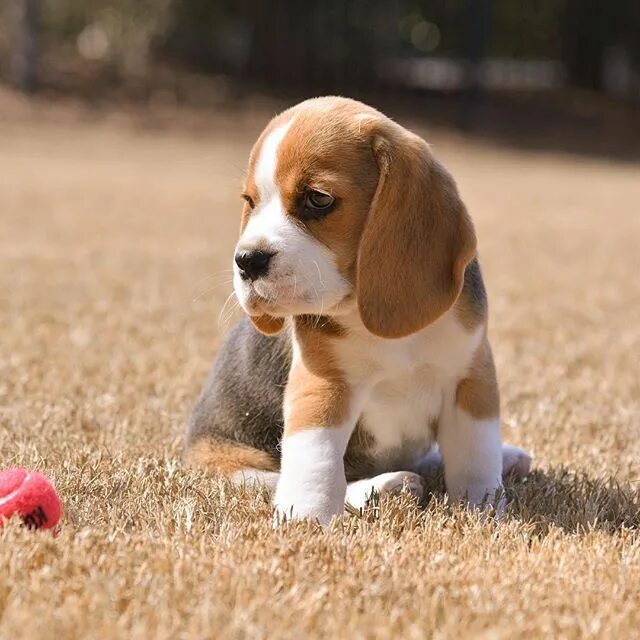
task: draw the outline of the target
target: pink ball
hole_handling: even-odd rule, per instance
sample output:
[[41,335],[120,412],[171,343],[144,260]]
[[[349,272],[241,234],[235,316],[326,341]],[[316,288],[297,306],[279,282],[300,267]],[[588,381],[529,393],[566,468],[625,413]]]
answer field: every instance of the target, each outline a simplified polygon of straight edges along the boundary
[[43,475],[37,472],[16,468],[0,472],[0,527],[3,526],[4,519],[8,519],[15,514],[18,514],[29,528],[40,529],[50,529],[56,526],[61,516],[61,504],[57,492],[49,480]]

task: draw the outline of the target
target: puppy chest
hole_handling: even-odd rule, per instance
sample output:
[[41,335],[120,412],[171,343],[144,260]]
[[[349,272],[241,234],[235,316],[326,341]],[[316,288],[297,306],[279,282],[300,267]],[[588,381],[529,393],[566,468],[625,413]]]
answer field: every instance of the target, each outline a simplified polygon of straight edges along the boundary
[[417,456],[430,448],[434,437],[434,427],[437,422],[443,402],[443,388],[432,379],[426,376],[409,376],[391,381],[380,382],[372,390],[361,416],[361,426],[371,438],[372,452],[376,457],[396,456],[403,451],[412,456]]

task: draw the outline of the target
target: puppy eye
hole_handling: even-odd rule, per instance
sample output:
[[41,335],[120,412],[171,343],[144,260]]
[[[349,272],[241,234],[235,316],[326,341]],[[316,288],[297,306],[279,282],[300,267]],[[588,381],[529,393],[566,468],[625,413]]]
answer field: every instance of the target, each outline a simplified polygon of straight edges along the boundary
[[255,204],[252,198],[247,194],[242,194],[241,196],[246,203],[247,203],[250,208],[250,209],[254,209],[255,205]]
[[304,210],[313,218],[328,212],[335,202],[335,198],[328,194],[315,190],[310,190],[306,192],[304,199]]

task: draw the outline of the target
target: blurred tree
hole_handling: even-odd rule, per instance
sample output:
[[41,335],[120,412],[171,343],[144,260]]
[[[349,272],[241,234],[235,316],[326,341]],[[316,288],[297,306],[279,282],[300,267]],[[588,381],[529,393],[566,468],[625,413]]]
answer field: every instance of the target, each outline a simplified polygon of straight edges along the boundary
[[615,36],[613,17],[615,3],[605,3],[598,0],[567,0],[561,21],[562,40],[563,48],[562,52],[567,68],[568,76],[572,83],[580,87],[598,90],[602,89],[603,56],[607,45]]
[[15,42],[14,61],[15,75],[21,90],[27,93],[34,93],[38,88],[38,58],[39,0],[18,0],[16,20],[17,25]]
[[636,0],[619,0],[608,2],[597,0],[567,0],[560,21],[563,48],[562,53],[571,83],[577,86],[600,91],[603,87],[605,67],[604,62],[607,51],[615,47],[624,47],[637,66],[640,55],[640,3]]
[[178,4],[163,51],[204,68],[235,72],[273,86],[300,84],[323,86],[338,86],[349,80],[357,85],[366,83],[374,74],[380,36],[393,23],[380,18],[390,12],[385,3],[362,0],[308,0],[304,3],[287,0],[248,0],[212,2],[208,0],[184,0]]
[[[250,79],[277,88],[304,86],[313,91],[355,91],[378,87],[384,82],[393,82],[393,73],[381,72],[390,60],[437,57],[472,61],[468,68],[478,70],[480,57],[559,60],[564,63],[569,84],[599,90],[612,85],[602,79],[617,64],[617,86],[637,87],[640,62],[640,0],[532,0],[524,3],[507,0],[298,0],[54,0],[11,0],[11,5],[21,8],[11,39],[20,85],[29,92],[37,87],[37,63],[39,42],[49,62],[58,51],[69,57],[73,51],[94,64],[102,64],[120,78],[144,76],[154,54],[200,69],[228,74],[240,80]],[[40,39],[36,38],[38,21],[41,26]]]

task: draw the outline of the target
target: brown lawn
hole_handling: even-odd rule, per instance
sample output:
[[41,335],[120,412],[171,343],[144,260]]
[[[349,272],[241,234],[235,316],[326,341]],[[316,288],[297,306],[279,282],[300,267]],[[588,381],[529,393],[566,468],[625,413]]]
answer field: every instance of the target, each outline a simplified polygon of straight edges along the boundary
[[511,507],[502,522],[487,522],[447,504],[440,492],[423,508],[401,497],[359,516],[349,516],[325,533],[307,522],[272,531],[268,496],[231,488],[225,481],[184,469],[180,459],[183,422],[218,345],[233,316],[229,266],[238,223],[240,180],[251,143],[275,108],[268,106],[195,118],[181,116],[141,126],[141,114],[113,110],[97,114],[72,105],[25,104],[6,92],[0,95],[0,465],[41,468],[56,482],[67,509],[59,537],[26,532],[14,522],[0,533],[0,638],[117,638],[152,639],[345,637],[434,638],[635,638],[640,628],[640,282],[640,165],[538,152],[521,152],[480,143],[414,122],[453,172],[477,224],[492,313],[490,330],[501,380],[505,439],[533,451],[536,470],[526,483],[510,487]]

